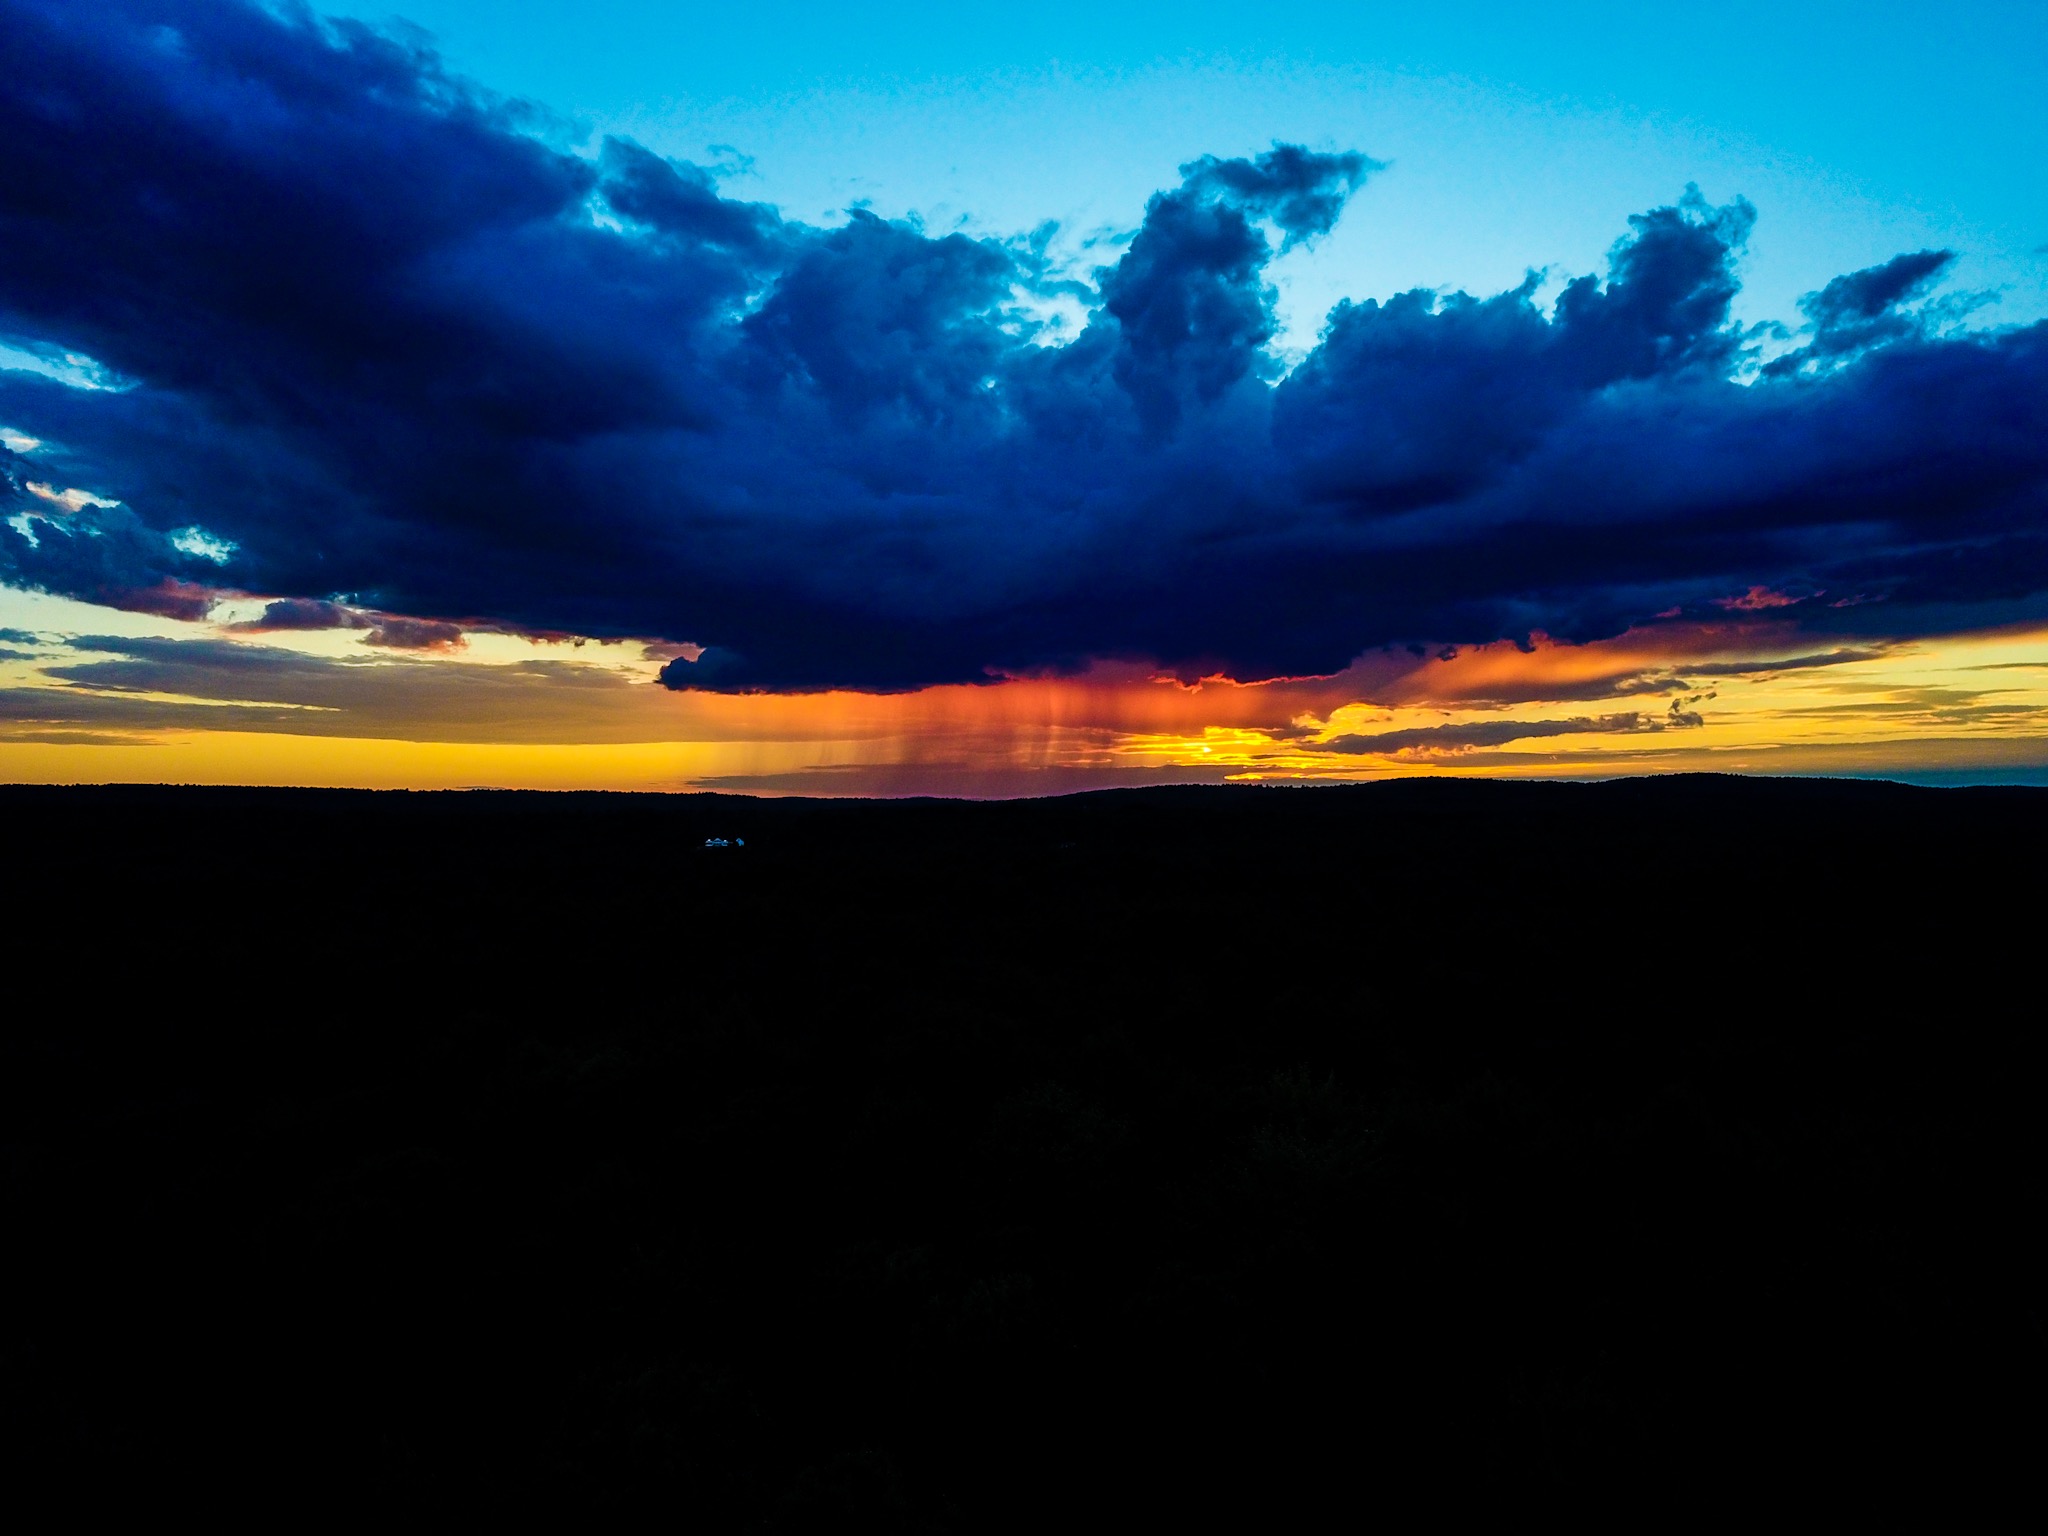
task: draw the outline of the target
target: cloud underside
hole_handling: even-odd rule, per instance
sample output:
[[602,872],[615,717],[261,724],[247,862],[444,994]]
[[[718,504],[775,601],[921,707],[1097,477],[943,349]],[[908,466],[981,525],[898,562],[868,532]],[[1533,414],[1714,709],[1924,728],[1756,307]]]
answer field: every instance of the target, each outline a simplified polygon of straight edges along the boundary
[[[1338,307],[1315,350],[1283,379],[1273,355],[1272,257],[1324,234],[1382,168],[1366,157],[1279,146],[1255,158],[1191,160],[1110,266],[1078,271],[1052,260],[1043,236],[977,240],[856,213],[825,229],[722,195],[709,172],[614,138],[591,157],[558,151],[549,125],[448,75],[431,51],[354,24],[277,17],[233,0],[0,0],[0,340],[90,375],[0,372],[0,479],[0,582],[178,618],[202,618],[224,591],[271,599],[256,629],[354,628],[387,651],[447,648],[467,615],[510,629],[676,641],[669,686],[702,691],[887,690],[1073,672],[1103,657],[1243,680],[1334,675],[1374,647],[1615,636],[1633,627],[1766,613],[1816,657],[1862,655],[1890,641],[2039,619],[2048,609],[2048,329],[1959,330],[1934,296],[1950,254],[1912,251],[1810,295],[1796,344],[1765,358],[1729,318],[1751,208],[1689,196],[1630,219],[1603,275],[1576,277],[1545,307],[1535,280],[1490,298],[1422,291]],[[1479,750],[1488,742],[1421,737],[1329,752]],[[1072,339],[1046,330],[1049,303],[1075,299],[1089,318]],[[1661,702],[1628,731],[1675,728]],[[1615,712],[1548,721],[1566,737]],[[1642,679],[1643,692],[1699,681],[1681,672]]]

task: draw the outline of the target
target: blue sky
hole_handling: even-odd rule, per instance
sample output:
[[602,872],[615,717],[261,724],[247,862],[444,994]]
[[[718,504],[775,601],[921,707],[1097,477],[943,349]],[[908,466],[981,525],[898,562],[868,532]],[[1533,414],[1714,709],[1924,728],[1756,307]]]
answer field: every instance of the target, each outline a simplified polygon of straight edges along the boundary
[[1691,180],[1715,201],[1745,194],[1762,213],[1745,260],[1738,318],[1793,318],[1798,295],[1903,249],[1942,246],[1960,253],[1949,287],[2001,294],[1980,322],[2021,322],[2048,314],[2048,95],[2048,7],[2037,3],[1727,3],[1672,8],[1604,3],[1388,5],[1359,4],[969,7],[952,4],[837,5],[775,0],[735,7],[555,0],[366,0],[319,9],[424,27],[457,70],[563,115],[573,136],[622,131],[666,154],[703,160],[720,144],[753,158],[727,189],[816,220],[863,199],[884,214],[1007,234],[1056,217],[1069,241],[1136,228],[1146,197],[1196,154],[1245,155],[1277,138],[1392,160],[1327,241],[1278,265],[1286,346],[1306,347],[1337,297],[1386,296],[1419,285],[1497,292],[1534,264],[1564,275],[1596,270],[1630,212],[1671,199]]

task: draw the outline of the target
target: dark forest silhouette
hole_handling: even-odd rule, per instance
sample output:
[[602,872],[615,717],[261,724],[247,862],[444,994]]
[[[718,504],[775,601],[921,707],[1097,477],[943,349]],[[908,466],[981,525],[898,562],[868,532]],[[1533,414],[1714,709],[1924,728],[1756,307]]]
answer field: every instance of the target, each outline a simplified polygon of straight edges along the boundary
[[76,1500],[285,1497],[270,1508],[662,1509],[711,1529],[1040,1529],[1197,1512],[1298,1525],[1320,1510],[1618,1507],[1654,1518],[1795,1483],[1819,1497],[1986,1493],[2038,1448],[2042,1328],[2040,1011],[2030,968],[2048,791],[1685,778],[1591,786],[1411,782],[1362,788],[1145,790],[1002,804],[155,789],[0,789],[12,921],[2,1041],[10,1314],[3,1363],[11,1454]]

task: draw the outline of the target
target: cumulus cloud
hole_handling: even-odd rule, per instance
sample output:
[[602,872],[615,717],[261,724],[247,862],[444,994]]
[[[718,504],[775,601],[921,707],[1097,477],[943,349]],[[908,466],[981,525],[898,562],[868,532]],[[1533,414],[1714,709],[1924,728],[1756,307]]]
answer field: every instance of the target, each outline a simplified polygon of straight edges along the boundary
[[1182,186],[1150,198],[1142,225],[1124,257],[1102,276],[1103,309],[1117,327],[1111,375],[1128,397],[1150,437],[1175,427],[1188,407],[1212,404],[1234,384],[1259,369],[1261,349],[1274,333],[1273,292],[1259,277],[1274,252],[1257,223],[1269,219],[1282,230],[1282,250],[1327,232],[1374,162],[1359,154],[1318,154],[1283,144],[1252,160],[1221,161],[1210,155],[1181,167]]
[[[152,612],[200,616],[218,590],[277,596],[257,627],[305,627],[345,591],[375,646],[451,646],[453,623],[667,642],[669,686],[724,691],[874,689],[1072,672],[1105,657],[1242,680],[1332,674],[1373,646],[1609,637],[1668,613],[1717,615],[1730,594],[1801,595],[1773,612],[1825,649],[2048,615],[2048,327],[1963,331],[1920,320],[1950,254],[1918,251],[1829,283],[1807,300],[1805,344],[1763,366],[1729,312],[1755,209],[1693,192],[1628,219],[1603,273],[1574,276],[1546,309],[1535,278],[1494,296],[1421,291],[1338,307],[1313,353],[1283,379],[1275,356],[1271,260],[1329,230],[1379,169],[1367,156],[1282,145],[1246,158],[1196,157],[1153,199],[1123,256],[1096,273],[1053,272],[1042,240],[971,239],[860,213],[823,228],[724,195],[719,174],[617,139],[579,156],[533,132],[533,116],[456,78],[418,41],[231,0],[0,0],[0,339],[87,360],[105,389],[0,371],[0,552],[0,582]],[[1088,324],[1056,346],[1031,301],[1056,291],[1082,300]],[[93,500],[56,504],[29,486],[92,488]]]

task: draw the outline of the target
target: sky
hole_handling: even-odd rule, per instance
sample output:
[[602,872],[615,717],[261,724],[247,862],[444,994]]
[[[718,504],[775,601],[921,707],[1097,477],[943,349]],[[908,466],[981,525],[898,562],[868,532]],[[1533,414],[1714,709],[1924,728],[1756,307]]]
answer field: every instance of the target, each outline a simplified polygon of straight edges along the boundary
[[1425,773],[1589,776],[1694,769],[2048,782],[2048,92],[2048,6],[1860,4],[1033,7],[463,3],[259,7],[236,0],[0,0],[0,780],[737,789],[757,792],[1006,795],[1190,780],[1308,781]]

